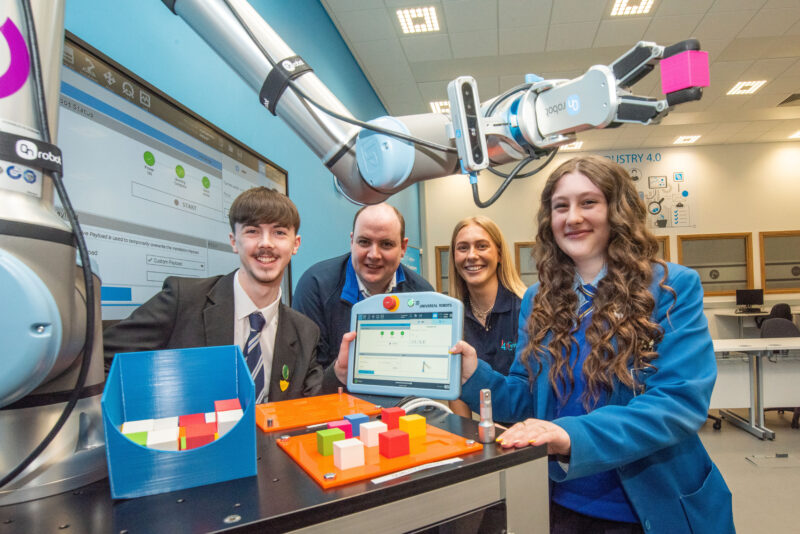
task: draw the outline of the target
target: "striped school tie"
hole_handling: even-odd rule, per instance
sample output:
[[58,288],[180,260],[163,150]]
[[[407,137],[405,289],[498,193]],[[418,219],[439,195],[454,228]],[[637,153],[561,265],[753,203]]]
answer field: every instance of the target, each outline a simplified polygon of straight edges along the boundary
[[265,392],[264,381],[263,363],[260,342],[261,332],[266,322],[264,317],[261,312],[257,311],[249,315],[250,330],[245,347],[245,356],[247,364],[253,378],[255,386],[255,393],[256,403],[261,403]]
[[593,299],[596,293],[596,288],[590,284],[585,284],[578,287],[578,291],[582,293],[586,299],[579,309],[578,314],[578,320],[581,321],[593,311]]

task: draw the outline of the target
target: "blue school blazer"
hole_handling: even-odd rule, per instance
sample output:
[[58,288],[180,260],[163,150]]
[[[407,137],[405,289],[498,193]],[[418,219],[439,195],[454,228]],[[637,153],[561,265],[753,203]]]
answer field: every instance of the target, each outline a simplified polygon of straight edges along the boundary
[[[656,347],[659,356],[653,363],[656,369],[637,372],[637,383],[645,387],[635,395],[630,388],[617,383],[606,404],[586,415],[554,418],[555,397],[548,381],[548,366],[546,362],[533,386],[529,384],[527,370],[519,358],[528,341],[525,325],[539,285],[529,288],[522,301],[517,354],[507,377],[493,371],[487,363],[480,361],[476,372],[462,387],[462,398],[477,412],[480,388],[492,389],[493,413],[498,420],[519,421],[532,417],[552,421],[566,430],[571,440],[571,453],[567,472],[552,458],[549,463],[550,480],[559,482],[613,469],[618,473],[623,487],[646,533],[735,533],[732,512],[732,496],[721,474],[702,445],[696,432],[705,421],[717,371],[712,342],[703,310],[703,292],[697,272],[670,262],[666,283],[678,297],[659,287],[664,268],[654,264],[653,281],[650,289],[656,301],[653,318],[664,329],[664,337]],[[536,362],[531,361],[534,372],[539,368]]]

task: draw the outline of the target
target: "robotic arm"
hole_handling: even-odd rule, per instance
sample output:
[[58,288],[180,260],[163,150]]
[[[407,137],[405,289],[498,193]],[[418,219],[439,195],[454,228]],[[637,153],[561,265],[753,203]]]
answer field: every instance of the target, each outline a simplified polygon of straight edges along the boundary
[[[375,204],[418,181],[464,172],[470,174],[476,203],[483,208],[496,198],[526,163],[553,153],[559,146],[572,142],[580,130],[618,126],[624,123],[657,124],[675,104],[700,99],[703,86],[708,86],[708,62],[697,41],[691,39],[666,48],[650,42],[641,42],[610,65],[593,65],[583,76],[570,80],[544,80],[531,76],[521,85],[481,105],[474,79],[461,76],[449,84],[450,116],[435,113],[395,117],[381,117],[366,123],[358,121],[245,0],[163,0],[166,5],[184,20],[257,92],[263,105],[286,122],[333,173],[339,190],[355,203]],[[670,66],[670,76],[680,78],[670,85],[664,100],[632,95],[627,89],[650,72],[660,60],[681,56],[678,66]],[[485,168],[502,175],[492,167],[516,161],[521,162],[490,202],[482,203],[477,196],[477,172]],[[691,63],[692,73],[680,68]]]

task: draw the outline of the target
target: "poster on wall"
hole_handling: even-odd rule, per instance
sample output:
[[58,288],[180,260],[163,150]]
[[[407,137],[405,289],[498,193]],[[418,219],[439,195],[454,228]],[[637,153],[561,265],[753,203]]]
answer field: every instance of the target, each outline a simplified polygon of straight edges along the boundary
[[631,176],[648,213],[648,226],[655,228],[690,227],[696,226],[693,220],[693,181],[696,177],[691,176],[684,168],[671,162],[668,150],[649,150],[635,151],[609,152],[600,154],[624,167]]

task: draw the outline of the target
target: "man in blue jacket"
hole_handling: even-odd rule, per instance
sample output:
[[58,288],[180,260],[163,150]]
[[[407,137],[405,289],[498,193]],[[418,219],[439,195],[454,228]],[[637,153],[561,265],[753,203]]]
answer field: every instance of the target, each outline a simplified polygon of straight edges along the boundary
[[293,308],[311,318],[321,330],[317,354],[318,362],[325,368],[336,359],[343,335],[350,330],[350,312],[353,304],[374,294],[426,291],[433,291],[432,286],[423,278],[400,264],[406,251],[408,240],[405,236],[405,223],[402,214],[393,206],[384,203],[362,208],[355,214],[351,236],[350,253],[320,262],[309,268],[299,280],[293,299]]

